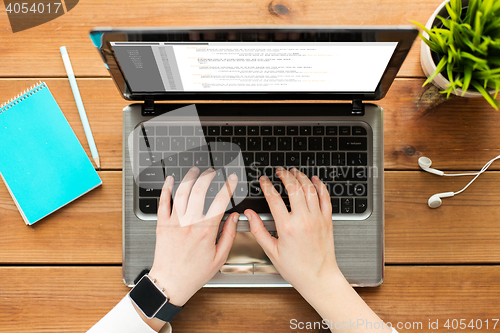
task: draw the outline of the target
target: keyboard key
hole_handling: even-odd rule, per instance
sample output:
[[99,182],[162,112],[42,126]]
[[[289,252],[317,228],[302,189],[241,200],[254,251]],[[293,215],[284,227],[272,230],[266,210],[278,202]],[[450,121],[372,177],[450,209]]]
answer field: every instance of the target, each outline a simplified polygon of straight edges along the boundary
[[296,152],[289,152],[291,153],[286,153],[286,166],[299,166],[300,164],[300,153]]
[[367,131],[364,127],[358,126],[353,126],[352,129],[352,134],[355,135],[367,135]]
[[199,167],[205,166],[209,166],[209,161],[210,163],[209,157],[209,153],[207,152],[196,152],[198,153],[194,153],[194,156],[193,165]]
[[335,135],[337,135],[337,126],[327,126],[326,129],[326,135],[330,136]]
[[173,153],[165,153],[164,160],[164,165],[167,166],[177,166],[178,159],[178,155]]
[[208,126],[208,135],[212,136],[216,136],[220,135],[220,127],[218,126]]
[[207,126],[202,126],[203,135],[206,136],[208,135],[208,130]]
[[362,183],[358,183],[360,184],[354,184],[353,189],[354,195],[357,196],[366,196],[368,195],[367,191],[367,187],[366,184]]
[[226,174],[228,177],[233,174],[235,174],[238,178],[238,180],[242,181],[242,168],[240,167],[229,167],[227,168],[226,169]]
[[308,138],[309,146],[308,150],[313,151],[317,151],[322,150],[322,141],[323,141],[321,137],[310,137]]
[[168,137],[157,137],[156,140],[156,150],[161,151],[167,151],[170,149],[169,144],[170,142]]
[[183,137],[175,137],[171,138],[171,150],[174,151],[184,151],[185,149],[185,138]]
[[200,149],[201,144],[200,143],[200,137],[190,137],[186,138],[186,149],[188,150],[195,151],[199,151]]
[[335,167],[334,170],[335,177],[335,181],[367,181],[367,169],[364,167]]
[[276,150],[276,138],[274,137],[264,137],[263,140],[263,150],[266,151],[272,151]]
[[217,137],[217,141],[215,145],[211,145],[211,150],[216,151],[231,151],[231,138],[229,137]]
[[248,129],[248,135],[259,135],[259,127],[257,126],[249,126]]
[[355,205],[355,213],[359,213],[357,214],[363,213],[366,211],[367,207],[367,198],[356,198]]
[[337,150],[337,138],[335,137],[324,137],[324,150],[329,151],[333,151]]
[[243,152],[242,155],[243,161],[245,165],[246,166],[250,166],[254,161],[254,153],[252,152]]
[[298,151],[302,151],[307,150],[307,137],[294,137],[293,140],[293,150]]
[[206,197],[211,198],[215,198],[215,197],[219,191],[219,184],[216,182],[211,182],[208,188],[206,193]]
[[[341,198],[341,213],[346,214],[350,214],[354,212],[353,205],[352,203],[353,199],[349,198]],[[346,203],[347,201],[351,202],[351,205],[347,205]]]
[[180,136],[181,134],[181,127],[179,126],[171,126],[168,131],[170,136]]
[[365,137],[340,137],[339,140],[339,150],[355,150],[353,151],[367,150],[367,138]]
[[305,152],[301,153],[301,158],[300,165],[303,166],[315,166],[316,164],[315,155],[316,154],[311,152],[303,153]]
[[194,134],[194,127],[192,126],[183,126],[182,129],[182,135],[185,136],[193,136]]
[[215,142],[217,138],[216,137],[206,136],[205,139],[206,143]]
[[234,149],[239,147],[239,150],[244,151],[246,150],[246,138],[242,137],[233,137],[232,139],[232,143],[236,145],[237,147],[234,146],[232,147],[234,151]]
[[249,188],[250,196],[253,197],[262,197],[264,196],[259,182],[252,182],[249,184]]
[[298,135],[298,126],[287,126],[287,135]]
[[153,153],[140,153],[139,156],[139,165],[142,166],[159,166],[161,165],[161,161],[162,155],[161,153],[151,152]]
[[224,166],[224,153],[220,152],[213,152],[211,153],[213,165],[215,168],[218,167]]
[[274,135],[277,136],[281,136],[285,135],[285,126],[274,126]]
[[167,136],[168,132],[167,127],[165,126],[157,126],[156,129],[156,135],[159,136]]
[[340,212],[340,203],[339,198],[331,198],[332,209],[332,213],[335,214],[341,213]]
[[158,167],[151,167],[147,168],[141,168],[139,176],[139,180],[142,182],[143,181],[147,182],[164,181],[163,169]]
[[325,182],[334,180],[334,177],[333,168],[329,167],[318,167],[318,177],[319,177],[321,181]]
[[332,160],[331,165],[336,166],[341,166],[345,165],[345,153],[332,153]]
[[258,151],[262,150],[261,137],[248,137],[247,140],[247,150],[252,151]]
[[331,154],[328,152],[319,152],[317,153],[316,154],[316,165],[321,166],[329,166],[330,164],[331,158]]
[[271,165],[274,166],[284,166],[285,164],[285,154],[282,152],[275,152],[271,153]]
[[182,166],[193,166],[193,153],[189,152],[183,152],[179,154],[179,165]]
[[170,167],[166,168],[166,177],[171,176],[174,178],[174,181],[180,181],[181,179],[181,171],[179,167]]
[[189,171],[190,169],[190,167],[185,167],[181,168],[181,173],[180,178],[183,179],[184,179],[184,178]]
[[[154,150],[154,142],[149,139],[146,137],[140,137],[139,140],[139,147],[140,151],[149,151]],[[152,138],[153,140],[155,139],[153,138]]]
[[205,133],[203,127],[199,126],[195,126],[197,127],[194,127],[194,135],[200,137],[198,136],[202,136],[206,135],[203,133]]
[[239,152],[226,152],[224,155],[225,160],[225,165],[231,164],[232,162],[232,165],[238,165],[238,159],[237,161],[238,153]]
[[340,125],[339,130],[340,135],[350,135],[350,127],[348,126],[341,126]]
[[310,136],[312,132],[311,127],[312,126],[301,126],[300,129],[300,135],[306,136]]
[[233,134],[233,127],[231,126],[222,126],[222,130],[221,132],[222,134],[220,135],[228,136],[232,136]]
[[352,166],[367,166],[367,153],[347,153],[347,165]]
[[269,158],[269,153],[265,152],[267,153],[257,152],[259,153],[255,153],[255,161],[257,166],[266,166],[270,165]]
[[292,150],[292,138],[290,137],[279,137],[278,140],[278,150],[283,151],[288,151]]
[[324,126],[314,126],[313,129],[313,135],[317,135],[321,136],[324,135],[324,130],[325,130]]
[[139,199],[139,207],[141,211],[142,212],[146,214],[156,214],[158,209],[158,200],[155,198],[152,198],[148,199]]
[[261,135],[272,135],[272,127],[270,126],[262,126],[261,129]]
[[139,187],[139,196],[142,197],[160,197],[163,184],[164,183],[141,183]]
[[143,126],[141,123],[141,126],[140,135],[145,136],[154,136],[155,132],[155,128],[152,126]]
[[247,181],[249,182],[258,180],[261,175],[259,169],[253,166],[254,167],[246,167],[245,169]]
[[239,181],[237,185],[233,194],[233,197],[238,198],[243,198],[247,197],[249,193],[248,190],[248,184],[245,182]]
[[338,197],[347,195],[347,189],[344,183],[330,183],[329,190],[330,192],[330,196],[334,197]]
[[246,135],[246,127],[244,126],[236,126],[235,129],[235,135],[238,136],[242,136]]

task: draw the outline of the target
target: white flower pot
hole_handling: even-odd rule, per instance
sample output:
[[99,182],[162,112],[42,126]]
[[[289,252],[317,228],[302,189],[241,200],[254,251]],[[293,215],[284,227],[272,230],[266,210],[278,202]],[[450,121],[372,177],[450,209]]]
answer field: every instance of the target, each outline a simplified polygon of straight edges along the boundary
[[[421,41],[421,53],[420,57],[422,69],[426,76],[429,78],[436,69],[436,65],[431,55],[431,51],[428,45],[423,41]],[[448,15],[445,5],[450,1],[446,0],[441,4],[431,16],[426,24],[426,28],[430,30],[433,26],[437,15],[439,15],[446,18]],[[432,82],[436,86],[442,90],[446,90],[449,86],[450,82],[441,73],[436,76]],[[454,95],[470,98],[483,97],[482,94],[476,91],[471,87],[467,91],[463,96],[463,91],[459,88],[452,92]],[[428,39],[429,37],[427,33],[424,30],[423,33],[424,37]],[[462,2],[468,3],[468,1],[464,1]],[[490,94],[492,91],[490,89]]]

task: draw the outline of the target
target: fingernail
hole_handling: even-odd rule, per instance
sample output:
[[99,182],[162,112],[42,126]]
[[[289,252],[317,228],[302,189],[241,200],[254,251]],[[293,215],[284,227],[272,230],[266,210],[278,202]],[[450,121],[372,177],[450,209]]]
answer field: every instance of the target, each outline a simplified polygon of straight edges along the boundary
[[247,214],[245,213],[243,214],[247,217],[248,221],[251,221],[252,217],[251,219],[251,214]]
[[275,170],[278,172],[282,172],[284,170],[283,167],[279,167]]
[[236,213],[238,214],[234,215],[233,220],[236,224],[237,223],[239,219],[240,215],[241,214]]
[[194,172],[198,170],[198,168],[197,167],[193,167],[189,170],[192,172]]
[[167,179],[167,185],[173,185],[174,181],[173,177],[172,176],[168,176]]
[[263,181],[269,180],[269,178],[265,175],[263,175],[259,178]]
[[294,167],[289,171],[293,172],[297,172],[298,170],[298,169]]
[[315,175],[315,176],[312,177],[312,179],[317,180],[319,180],[319,177]]
[[234,173],[232,174],[227,178],[231,180],[236,180],[237,178],[236,174]]

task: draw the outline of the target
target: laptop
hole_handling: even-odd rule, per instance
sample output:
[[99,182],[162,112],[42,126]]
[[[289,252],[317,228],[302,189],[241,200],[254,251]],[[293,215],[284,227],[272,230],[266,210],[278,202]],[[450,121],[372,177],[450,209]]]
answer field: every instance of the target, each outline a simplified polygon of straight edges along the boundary
[[[402,26],[380,27],[322,27],[304,26],[275,27],[115,29],[98,27],[91,32],[91,37],[123,98],[135,102],[123,109],[123,281],[130,287],[152,266],[155,246],[156,212],[163,182],[167,175],[172,175],[177,185],[189,168],[195,165],[202,169],[213,167],[220,176],[219,182],[212,182],[207,193],[207,201],[215,196],[229,173],[237,173],[240,181],[223,218],[233,211],[241,212],[251,207],[261,216],[268,231],[278,237],[272,216],[258,183],[261,174],[269,177],[289,208],[288,194],[274,172],[278,166],[298,168],[309,176],[317,175],[327,186],[331,198],[336,258],[341,271],[353,286],[376,286],[382,283],[384,276],[383,112],[381,107],[370,102],[385,97],[417,34],[416,28]],[[225,264],[206,286],[211,287],[281,287],[290,286],[279,274],[251,234],[248,223],[242,213],[235,242]]]

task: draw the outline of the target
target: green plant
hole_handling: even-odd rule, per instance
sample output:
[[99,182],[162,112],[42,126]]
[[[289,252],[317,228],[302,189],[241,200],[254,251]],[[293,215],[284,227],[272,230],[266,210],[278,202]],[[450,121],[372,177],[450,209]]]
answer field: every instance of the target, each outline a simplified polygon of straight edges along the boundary
[[[423,41],[441,58],[434,73],[425,81],[424,86],[430,82],[440,73],[444,71],[450,83],[448,88],[440,93],[446,93],[448,98],[455,89],[460,88],[465,92],[471,87],[480,92],[489,103],[497,110],[500,104],[496,99],[500,89],[500,0],[470,0],[466,12],[462,13],[463,8],[461,0],[451,0],[445,5],[450,18],[437,17],[442,23],[442,27],[436,26],[428,29],[419,22],[411,21],[422,29],[429,35],[429,40],[419,33]],[[487,91],[494,89],[495,93],[493,97]]]

